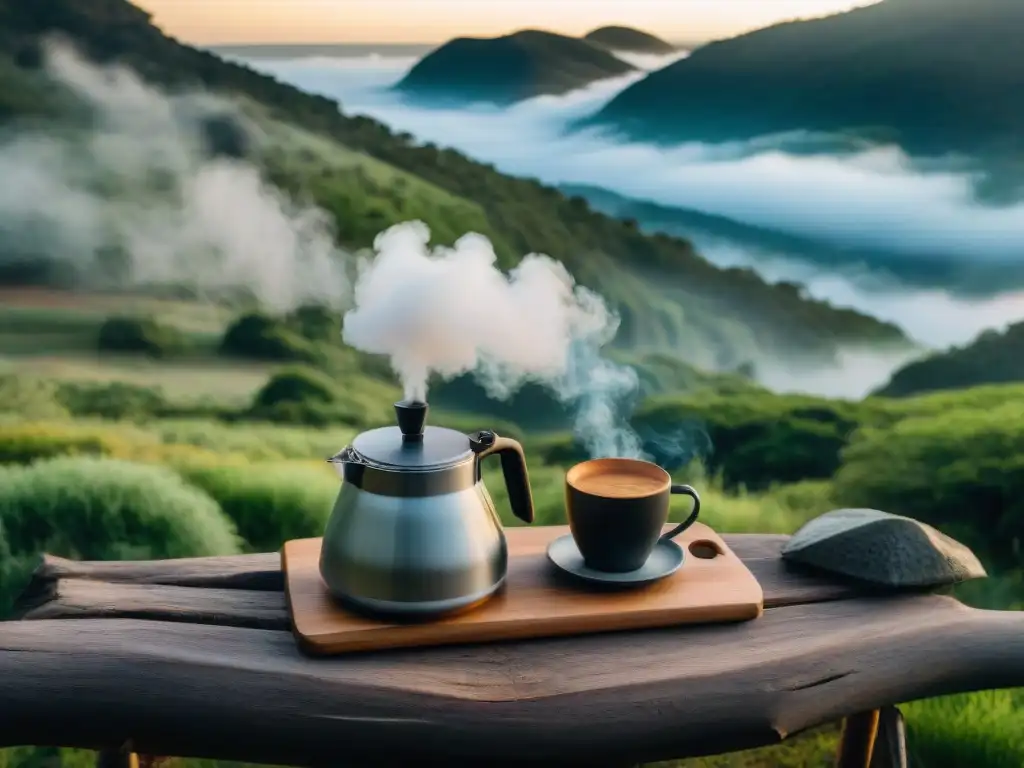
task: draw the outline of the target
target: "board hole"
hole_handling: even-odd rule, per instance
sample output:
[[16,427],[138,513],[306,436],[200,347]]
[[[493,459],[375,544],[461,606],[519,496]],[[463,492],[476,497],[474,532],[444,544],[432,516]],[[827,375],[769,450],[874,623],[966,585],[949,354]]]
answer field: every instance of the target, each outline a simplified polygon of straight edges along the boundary
[[698,540],[689,544],[688,550],[695,558],[709,560],[724,554],[720,547],[715,542],[708,540]]

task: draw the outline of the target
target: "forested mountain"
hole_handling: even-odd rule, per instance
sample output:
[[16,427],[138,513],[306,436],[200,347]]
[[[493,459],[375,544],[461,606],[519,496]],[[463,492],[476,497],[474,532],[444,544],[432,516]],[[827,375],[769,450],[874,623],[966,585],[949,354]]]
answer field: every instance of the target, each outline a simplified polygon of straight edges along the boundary
[[987,384],[999,384],[1024,381],[1024,323],[1017,323],[1002,331],[990,330],[983,333],[969,344],[933,354],[908,364],[894,373],[887,384],[877,392],[881,395],[899,397],[940,390],[962,389]]
[[1024,58],[1020,52],[1020,30],[1024,28],[1024,4],[1018,0],[884,0],[880,3],[820,19],[784,23],[702,47],[688,57],[646,77],[617,96],[591,120],[638,138],[671,142],[683,140],[727,141],[787,132],[848,132],[896,140],[911,153],[933,155],[955,152],[991,156],[1019,156],[1024,148],[1024,102],[1018,97],[1024,78]]
[[[857,312],[806,298],[798,285],[769,285],[750,270],[717,268],[698,255],[689,242],[663,235],[645,236],[634,225],[593,212],[582,198],[570,198],[534,181],[506,176],[453,150],[421,145],[371,119],[344,115],[335,101],[307,94],[250,69],[180,43],[162,34],[142,11],[121,0],[34,0],[0,0],[0,67],[17,86],[0,90],[0,99],[9,121],[43,110],[40,40],[55,32],[74,41],[85,54],[101,62],[122,61],[153,83],[176,89],[198,87],[254,103],[265,118],[317,138],[300,151],[284,146],[267,157],[253,158],[272,180],[293,193],[309,195],[332,216],[343,244],[358,247],[369,245],[376,233],[390,224],[413,218],[425,219],[441,242],[450,242],[470,229],[490,236],[505,267],[530,252],[545,252],[561,260],[580,281],[602,293],[621,314],[620,344],[678,352],[697,365],[729,368],[767,356],[791,355],[792,359],[827,360],[843,345],[876,342],[899,345],[908,343],[899,329]],[[340,153],[347,159],[342,163],[331,160]]]
[[612,50],[657,54],[668,54],[674,51],[675,47],[669,43],[651,34],[633,28],[621,26],[606,26],[594,30],[586,34],[583,39]]
[[635,68],[598,45],[579,39],[540,30],[523,30],[512,34],[493,38],[455,38],[422,58],[396,86],[399,91],[421,100],[455,103],[482,102],[509,104],[540,95],[562,94],[597,81],[629,73]]

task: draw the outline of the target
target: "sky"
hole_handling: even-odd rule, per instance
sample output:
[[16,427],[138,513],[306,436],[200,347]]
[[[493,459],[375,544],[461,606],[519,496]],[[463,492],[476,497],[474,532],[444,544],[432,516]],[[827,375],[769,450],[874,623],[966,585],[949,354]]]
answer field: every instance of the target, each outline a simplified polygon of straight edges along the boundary
[[871,3],[877,0],[135,0],[154,15],[156,23],[167,32],[190,43],[201,45],[243,43],[437,43],[458,35],[497,35],[525,27],[540,27],[576,36],[605,24],[622,24],[642,28],[669,40],[683,42],[723,38],[780,21],[824,15]]

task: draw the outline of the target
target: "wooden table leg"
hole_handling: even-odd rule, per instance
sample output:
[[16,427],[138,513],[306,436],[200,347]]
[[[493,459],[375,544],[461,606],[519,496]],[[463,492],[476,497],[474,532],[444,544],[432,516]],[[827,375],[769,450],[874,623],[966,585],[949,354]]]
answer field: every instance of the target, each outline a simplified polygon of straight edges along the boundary
[[97,755],[96,768],[139,768],[139,763],[138,756],[127,746],[120,749],[101,750]]
[[886,706],[880,712],[880,716],[878,732],[871,764],[871,768],[908,768],[908,761],[905,726],[902,714],[896,706]]
[[840,741],[837,768],[870,768],[872,756],[877,735],[880,716],[880,710],[872,710],[847,717],[844,721]]

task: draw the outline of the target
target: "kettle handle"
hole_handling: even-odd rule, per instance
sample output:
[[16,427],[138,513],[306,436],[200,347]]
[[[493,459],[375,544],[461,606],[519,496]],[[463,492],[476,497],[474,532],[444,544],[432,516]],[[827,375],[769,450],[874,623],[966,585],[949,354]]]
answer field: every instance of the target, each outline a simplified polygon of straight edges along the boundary
[[534,521],[534,505],[524,452],[520,443],[514,439],[501,437],[491,431],[481,431],[470,436],[471,446],[479,461],[493,454],[499,455],[512,513],[528,525]]

